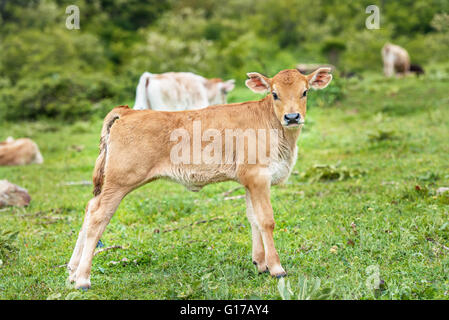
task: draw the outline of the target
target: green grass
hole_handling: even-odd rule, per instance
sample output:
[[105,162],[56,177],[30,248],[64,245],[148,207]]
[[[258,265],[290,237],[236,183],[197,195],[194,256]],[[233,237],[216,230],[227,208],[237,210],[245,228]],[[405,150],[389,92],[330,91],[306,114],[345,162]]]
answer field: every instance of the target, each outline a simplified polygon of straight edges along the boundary
[[[435,195],[437,187],[449,186],[449,81],[447,77],[392,79],[367,75],[363,81],[353,80],[345,84],[345,98],[331,106],[309,108],[306,126],[300,136],[298,161],[286,185],[271,188],[276,223],[275,242],[293,291],[298,292],[298,278],[321,279],[321,286],[333,289],[331,299],[446,299],[449,288],[449,251],[443,246],[449,246],[449,197]],[[225,200],[222,193],[239,185],[232,182],[208,186],[198,193],[187,192],[182,186],[166,181],[158,181],[140,188],[124,199],[101,239],[106,246],[120,245],[125,248],[103,252],[94,258],[92,273],[92,289],[87,293],[74,293],[74,289],[66,284],[66,269],[56,267],[69,261],[83,217],[84,208],[91,195],[91,186],[66,186],[65,182],[90,180],[98,149],[101,120],[69,125],[48,121],[1,124],[0,138],[29,136],[38,143],[45,159],[44,165],[0,168],[0,177],[28,189],[32,197],[31,205],[25,209],[11,208],[0,211],[0,231],[19,231],[17,239],[10,241],[11,250],[0,257],[0,299],[88,298],[115,299],[246,299],[250,298],[279,299],[278,281],[265,274],[259,276],[251,262],[251,243],[250,228],[245,215],[245,199]],[[377,291],[368,286],[373,268],[378,270],[383,284]],[[255,98],[243,88],[238,88],[231,97],[232,102]],[[313,167],[319,163],[339,175],[323,174]],[[110,264],[127,257],[129,263]],[[243,194],[242,189],[234,191],[231,196]],[[205,223],[190,225],[201,220],[212,220]],[[83,146],[79,152],[73,146]]]

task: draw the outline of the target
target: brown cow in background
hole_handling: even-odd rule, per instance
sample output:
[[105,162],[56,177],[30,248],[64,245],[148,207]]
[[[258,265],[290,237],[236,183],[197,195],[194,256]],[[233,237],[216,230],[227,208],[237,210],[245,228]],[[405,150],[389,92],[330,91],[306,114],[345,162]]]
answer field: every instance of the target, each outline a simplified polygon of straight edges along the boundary
[[36,143],[31,140],[27,138],[23,138],[15,140],[11,137],[7,137],[6,141],[0,142],[0,165],[23,165],[30,164],[34,163],[39,164],[43,163],[43,158]]

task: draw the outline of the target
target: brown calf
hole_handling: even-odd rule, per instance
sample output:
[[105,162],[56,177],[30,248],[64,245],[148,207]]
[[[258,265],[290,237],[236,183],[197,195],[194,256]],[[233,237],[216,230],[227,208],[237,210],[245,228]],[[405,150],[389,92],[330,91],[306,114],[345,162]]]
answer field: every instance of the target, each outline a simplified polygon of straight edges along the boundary
[[31,140],[27,138],[23,138],[15,140],[10,136],[6,141],[0,142],[0,165],[23,165],[35,163],[39,164],[43,163],[43,158],[36,143]]
[[[156,179],[163,178],[178,182],[195,191],[210,183],[232,180],[242,184],[246,190],[247,214],[252,230],[252,258],[259,272],[269,271],[272,276],[282,277],[286,274],[282,266],[273,241],[273,231],[275,224],[270,198],[270,186],[284,182],[288,177],[296,161],[298,137],[305,119],[308,88],[319,89],[326,87],[332,78],[329,68],[321,68],[306,77],[295,69],[282,71],[270,79],[258,73],[248,73],[246,84],[254,92],[270,94],[261,100],[234,104],[214,106],[199,110],[169,112],[148,110],[138,111],[123,107],[115,108],[106,116],[101,134],[100,151],[93,174],[94,196],[87,204],[85,218],[72,257],[68,265],[70,281],[76,282],[76,288],[89,288],[92,259],[96,245],[122,199],[133,190]],[[214,139],[213,157],[208,157],[211,143],[206,143],[213,135]],[[238,140],[242,135],[247,138],[247,144],[233,143],[234,136]],[[230,139],[221,139],[229,132],[239,132]],[[261,147],[256,153],[253,148],[254,143]],[[270,131],[270,142],[267,138],[266,131]],[[201,151],[191,153],[196,148]],[[179,150],[182,155],[179,162]]]

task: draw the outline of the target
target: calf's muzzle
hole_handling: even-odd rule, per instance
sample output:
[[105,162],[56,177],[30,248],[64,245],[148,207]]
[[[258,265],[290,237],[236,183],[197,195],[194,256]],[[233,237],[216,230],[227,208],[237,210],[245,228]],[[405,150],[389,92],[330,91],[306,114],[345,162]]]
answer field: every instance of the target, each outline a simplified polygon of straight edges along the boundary
[[301,115],[298,113],[288,113],[290,114],[285,114],[284,117],[285,123],[288,125],[295,124],[299,124],[301,119]]

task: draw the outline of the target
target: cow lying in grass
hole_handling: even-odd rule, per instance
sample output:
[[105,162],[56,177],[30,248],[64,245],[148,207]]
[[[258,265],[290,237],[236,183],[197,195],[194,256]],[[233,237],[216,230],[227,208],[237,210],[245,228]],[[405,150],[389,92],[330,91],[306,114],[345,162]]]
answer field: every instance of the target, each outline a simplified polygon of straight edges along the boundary
[[105,118],[101,134],[100,151],[93,174],[94,198],[90,200],[86,208],[85,218],[68,267],[70,281],[75,282],[75,288],[87,288],[91,287],[90,276],[93,256],[96,245],[122,199],[133,190],[149,182],[162,178],[178,182],[195,191],[210,183],[225,181],[235,181],[243,185],[246,191],[247,214],[252,230],[252,259],[259,272],[269,271],[272,276],[281,277],[286,275],[274,245],[273,232],[275,225],[270,198],[270,186],[284,182],[289,176],[297,158],[297,140],[305,120],[307,95],[310,88],[317,89],[325,88],[332,79],[329,68],[321,68],[306,76],[295,69],[282,71],[272,78],[268,78],[258,73],[249,73],[246,85],[256,93],[271,92],[266,97],[259,101],[214,106],[199,110],[168,112],[148,110],[136,111],[124,106],[113,109]]
[[11,137],[9,137],[4,141],[0,143],[0,165],[25,165],[34,163],[39,164],[43,163],[43,158],[36,143],[31,140],[27,138],[23,138],[15,140]]

